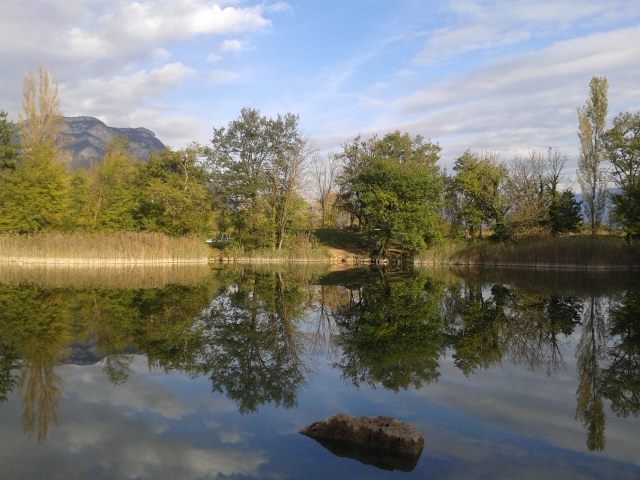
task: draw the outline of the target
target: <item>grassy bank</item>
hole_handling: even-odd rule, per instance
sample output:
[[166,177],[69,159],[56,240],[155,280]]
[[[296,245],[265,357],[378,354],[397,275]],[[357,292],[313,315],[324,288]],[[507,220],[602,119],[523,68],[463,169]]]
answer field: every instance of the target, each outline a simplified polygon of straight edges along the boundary
[[640,249],[638,244],[630,245],[620,238],[612,237],[575,236],[558,238],[551,237],[528,238],[518,242],[504,243],[485,241],[470,243],[456,242],[435,247],[416,257],[416,263],[424,265],[439,265],[446,264],[469,265],[506,266],[541,268],[621,268],[640,267]]
[[112,265],[132,265],[141,264],[154,265],[184,263],[206,263],[210,252],[209,248],[200,237],[170,237],[159,233],[141,232],[102,232],[100,233],[45,233],[27,236],[9,235],[0,235],[0,263],[35,264],[69,264],[107,266]]

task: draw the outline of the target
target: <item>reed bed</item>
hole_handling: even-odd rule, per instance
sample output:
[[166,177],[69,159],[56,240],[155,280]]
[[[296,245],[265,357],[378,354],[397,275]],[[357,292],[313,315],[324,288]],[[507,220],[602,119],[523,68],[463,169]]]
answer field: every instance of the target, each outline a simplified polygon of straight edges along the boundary
[[416,259],[416,263],[429,265],[446,264],[469,265],[504,266],[543,268],[602,269],[617,269],[640,268],[640,249],[638,244],[629,244],[624,239],[612,237],[571,236],[573,237],[545,237],[529,238],[510,243],[500,243],[487,241],[468,244],[457,243],[428,251]]
[[57,264],[74,265],[115,266],[144,264],[149,265],[166,265],[182,263],[206,263],[211,250],[201,238],[193,236],[185,237],[170,237],[164,234],[147,232],[97,232],[95,233],[44,233],[26,236],[14,235],[0,235],[0,263],[31,264]]

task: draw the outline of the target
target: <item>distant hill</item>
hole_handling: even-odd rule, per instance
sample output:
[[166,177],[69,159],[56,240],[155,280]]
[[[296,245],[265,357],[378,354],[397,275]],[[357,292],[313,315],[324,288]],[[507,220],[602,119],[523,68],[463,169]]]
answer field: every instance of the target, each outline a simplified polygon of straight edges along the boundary
[[133,154],[141,159],[146,160],[151,152],[164,149],[165,145],[157,138],[153,132],[145,128],[118,128],[108,126],[97,118],[85,116],[77,117],[63,117],[64,125],[60,135],[63,149],[70,152],[72,157],[71,164],[72,168],[88,167],[97,162],[102,158],[111,139],[116,135],[125,136],[129,141],[130,149]]

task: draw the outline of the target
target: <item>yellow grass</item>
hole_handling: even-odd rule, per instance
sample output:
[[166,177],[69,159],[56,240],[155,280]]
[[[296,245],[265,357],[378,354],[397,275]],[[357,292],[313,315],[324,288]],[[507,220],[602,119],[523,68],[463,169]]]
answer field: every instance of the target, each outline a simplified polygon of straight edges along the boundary
[[540,237],[523,239],[517,242],[505,243],[485,241],[466,244],[460,243],[441,246],[428,251],[417,258],[417,263],[430,264],[490,265],[499,266],[517,266],[543,268],[623,268],[640,267],[640,250],[637,244],[628,244],[622,238],[610,237],[571,236],[573,237]]
[[170,237],[159,233],[141,232],[103,232],[101,233],[45,233],[27,236],[11,235],[0,235],[0,263],[33,264],[69,264],[102,266],[147,264],[152,265],[186,263],[206,263],[210,252],[209,248],[200,237]]

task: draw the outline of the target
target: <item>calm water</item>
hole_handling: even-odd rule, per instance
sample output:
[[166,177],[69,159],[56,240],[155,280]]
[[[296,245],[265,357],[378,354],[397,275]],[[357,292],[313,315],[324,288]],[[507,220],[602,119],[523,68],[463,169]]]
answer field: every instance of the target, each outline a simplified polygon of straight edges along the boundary
[[[0,478],[266,479],[493,478],[640,478],[640,277],[622,274],[568,274],[507,271],[457,272],[359,270],[328,273],[304,269],[233,269],[184,272],[104,274],[52,271],[46,272],[0,271]],[[424,451],[413,472],[389,471],[332,454],[318,443],[297,433],[301,427],[338,411],[356,415],[389,415],[414,423],[425,435]]]

